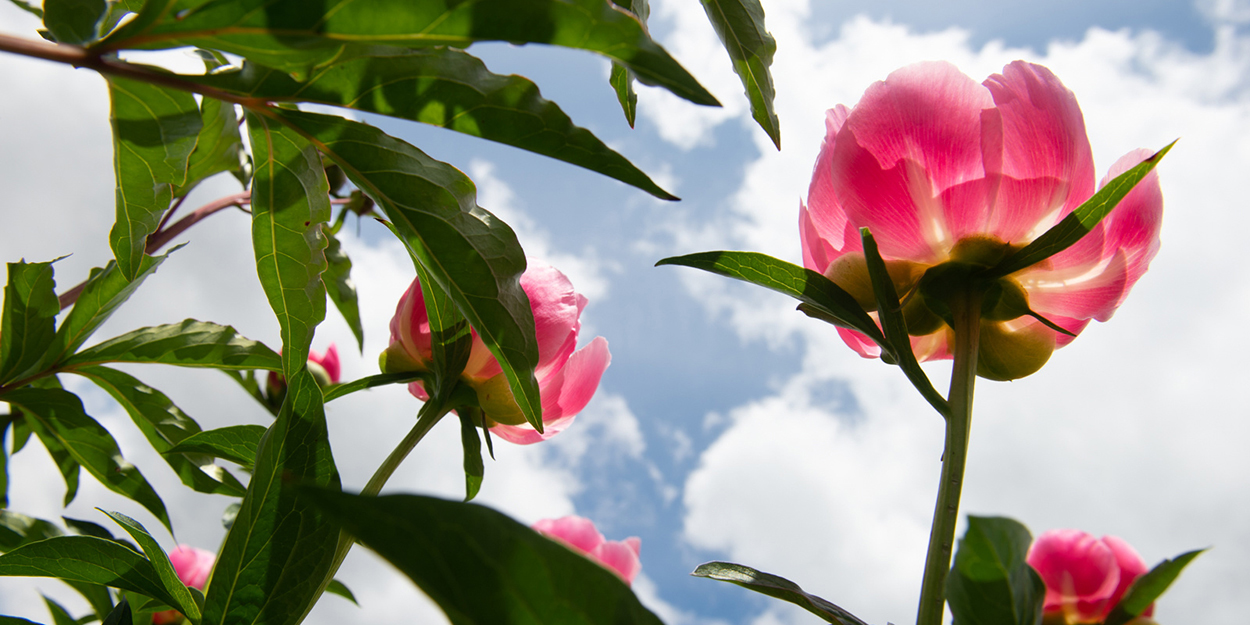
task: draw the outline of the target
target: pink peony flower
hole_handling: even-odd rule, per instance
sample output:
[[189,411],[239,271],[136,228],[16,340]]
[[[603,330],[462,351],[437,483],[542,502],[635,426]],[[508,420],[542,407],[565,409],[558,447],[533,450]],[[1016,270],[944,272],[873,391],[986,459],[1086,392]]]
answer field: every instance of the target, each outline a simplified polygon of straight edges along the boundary
[[[210,552],[189,546],[179,545],[169,553],[169,558],[179,578],[186,586],[203,590],[207,582],[215,560],[215,555]],[[153,624],[160,625],[182,622],[183,616],[175,610],[168,610],[153,614]]]
[[631,584],[641,568],[640,558],[640,538],[631,537],[621,541],[607,541],[590,520],[579,516],[567,516],[559,519],[543,519],[531,526],[536,531],[558,541],[587,556],[620,576],[627,584]]
[[[872,311],[876,308],[863,256],[859,227],[870,227],[903,302],[913,349],[919,360],[950,358],[950,328],[913,293],[927,269],[952,261],[989,266],[1039,236],[1093,194],[1095,173],[1083,118],[1073,94],[1046,68],[1017,60],[979,85],[946,62],[923,63],[896,70],[885,81],[872,84],[853,110],[840,105],[826,113],[827,134],[816,163],[806,205],[799,210],[804,265],[831,278]],[[1162,200],[1157,174],[1151,172],[1086,238],[1052,258],[1003,278],[999,283],[1015,303],[983,312],[979,374],[994,379],[1012,379],[1031,374],[1044,364],[1053,350],[1073,340],[1024,314],[1021,304],[1076,335],[1093,319],[1108,320],[1158,251]],[[881,349],[861,333],[839,328],[843,340],[864,357],[878,357]],[[1102,184],[1151,155],[1138,149],[1115,162]]]
[[[540,360],[535,372],[542,402],[544,431],[540,434],[527,423],[513,396],[500,366],[481,339],[473,332],[471,353],[461,379],[475,390],[492,432],[513,443],[528,444],[545,440],[566,428],[591,399],[610,360],[607,341],[599,336],[575,352],[580,326],[580,315],[587,301],[575,291],[566,276],[552,266],[531,262],[519,281],[529,299],[535,320]],[[391,346],[384,356],[389,364],[397,359],[408,360],[402,368],[419,371],[427,370],[432,358],[430,330],[419,280],[415,279],[400,301],[391,324]],[[408,390],[424,401],[428,396],[421,382],[413,382]]]
[[[308,361],[310,371],[321,383],[328,379],[328,384],[336,384],[340,381],[341,367],[336,345],[332,342],[323,354],[319,354],[315,351],[310,351]],[[324,372],[324,377],[320,374]]]
[[[1060,529],[1047,531],[1037,538],[1029,550],[1027,561],[1041,576],[1047,587],[1043,611],[1045,615],[1069,624],[1102,622],[1108,614],[1123,597],[1134,580],[1149,570],[1135,550],[1121,539],[1110,535],[1097,540],[1091,535],[1077,530]],[[1151,605],[1142,616],[1149,617],[1154,612]]]

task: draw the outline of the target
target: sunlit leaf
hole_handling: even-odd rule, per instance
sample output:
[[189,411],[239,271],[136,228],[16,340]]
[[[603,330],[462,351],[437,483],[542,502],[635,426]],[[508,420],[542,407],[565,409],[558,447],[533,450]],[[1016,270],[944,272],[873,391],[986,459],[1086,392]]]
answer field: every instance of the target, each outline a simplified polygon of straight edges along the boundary
[[379,374],[331,386],[325,392],[325,401],[327,402],[352,393],[380,386],[394,384],[405,384],[430,377],[431,374],[424,372],[415,372],[411,373],[401,373]]
[[197,138],[195,146],[188,159],[188,173],[185,181],[174,190],[174,197],[183,196],[202,180],[221,172],[239,172],[241,168],[242,141],[238,126],[238,118],[233,104],[227,104],[214,98],[203,97],[200,104],[200,111],[202,126]]
[[0,509],[0,553],[10,551],[22,545],[63,535],[61,529],[50,522],[5,509]]
[[266,431],[264,427],[256,425],[235,425],[201,432],[188,437],[167,451],[166,454],[203,454],[227,460],[250,468],[255,463],[256,453],[261,440]]
[[188,319],[180,323],[142,328],[105,341],[83,350],[65,361],[64,368],[115,362],[136,362],[225,369],[261,369],[277,371],[281,369],[281,361],[278,355],[264,345],[241,336],[231,327]]
[[55,290],[52,263],[19,263],[8,263],[8,281],[5,287],[3,310],[0,320],[0,384],[22,379],[37,372],[44,355],[53,342],[56,330],[55,319],[60,307]]
[[863,621],[833,603],[805,592],[796,584],[786,579],[742,565],[724,562],[709,562],[699,566],[691,575],[729,582],[743,587],[799,606],[829,622],[839,625],[866,625]]
[[734,70],[739,76],[750,104],[753,117],[780,151],[780,135],[779,120],[774,108],[775,91],[770,70],[776,48],[776,41],[765,28],[763,8],[759,0],[701,0],[707,15],[730,57]]
[[97,584],[139,593],[174,605],[173,599],[169,596],[152,564],[141,554],[116,542],[89,536],[62,536],[23,545],[0,556],[0,576],[47,577]]
[[[637,95],[634,88],[634,75],[624,64],[613,61],[609,81],[617,95],[618,101],[624,113],[629,126],[633,129],[636,119]],[[649,0],[611,0],[613,4],[633,14],[643,26],[645,31],[650,11]]]
[[116,522],[136,541],[155,571],[169,597],[176,603],[168,604],[183,614],[194,623],[200,620],[200,610],[188,589],[181,581],[168,556],[140,522],[118,512],[106,511],[107,515]]

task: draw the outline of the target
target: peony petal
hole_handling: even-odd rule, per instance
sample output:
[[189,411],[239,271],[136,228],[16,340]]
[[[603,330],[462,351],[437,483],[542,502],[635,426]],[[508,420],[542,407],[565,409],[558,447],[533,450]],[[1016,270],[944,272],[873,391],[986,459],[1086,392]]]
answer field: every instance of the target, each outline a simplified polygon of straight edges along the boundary
[[840,336],[848,346],[865,358],[876,358],[880,356],[881,352],[881,347],[865,335],[857,331],[838,326],[837,330]]
[[183,584],[202,590],[206,583],[215,561],[215,553],[184,545],[180,545],[168,554],[170,561]]
[[[1107,603],[1107,609],[1113,608],[1120,600],[1134,581],[1149,570],[1139,554],[1125,541],[1115,536],[1104,536],[1101,541],[1110,548],[1120,569],[1120,581],[1115,591]],[[1143,613],[1147,616],[1151,616],[1153,612],[1153,604]]]
[[640,542],[638,538],[634,537],[621,541],[607,541],[598,547],[591,555],[602,564],[622,577],[627,584],[631,583],[641,569],[641,565],[639,556]]
[[331,343],[323,356],[314,351],[310,351],[309,360],[323,367],[332,383],[338,383],[340,379],[341,367],[339,355],[335,344]]
[[811,218],[814,229],[834,250],[843,250],[845,243],[844,233],[847,229],[847,217],[836,196],[832,180],[832,158],[837,135],[851,111],[840,104],[826,112],[826,123],[827,133],[814,166],[812,181],[809,186],[808,202],[813,212]]
[[538,262],[531,261],[521,279],[521,286],[529,299],[533,313],[541,367],[559,359],[558,358],[571,336],[575,338],[580,326],[579,315],[585,302],[574,290],[573,286],[566,276],[554,267]]
[[1093,160],[1082,115],[1074,95],[1044,66],[1017,61],[1005,67],[1003,73],[991,76],[983,83],[992,96],[1001,118],[1002,136],[1001,160],[986,158],[993,173],[1024,184],[1031,180],[1041,181],[1030,193],[1011,193],[998,199],[988,225],[991,232],[1008,242],[1023,242],[1019,237],[1032,231],[1038,223],[1058,209],[1062,217],[1092,195],[1094,178]]
[[557,539],[584,553],[591,553],[604,543],[605,539],[598,531],[592,521],[583,517],[572,515],[556,519],[543,519],[533,525],[531,528],[551,538]]
[[1094,319],[1105,321],[1110,318],[1127,293],[1128,286],[1125,254],[1117,252],[1106,264],[1079,276],[1071,276],[1069,272],[1054,272],[1034,271],[1021,274],[1018,279],[1028,294],[1030,307],[1044,317],[1061,316],[1076,319]]
[[841,254],[836,251],[828,240],[822,237],[815,227],[810,213],[805,205],[800,201],[800,235],[804,267],[823,274],[831,262]]
[[398,302],[396,313],[390,322],[391,342],[400,342],[407,353],[420,363],[428,362],[432,356],[428,318],[419,281],[414,280]]
[[491,428],[491,432],[510,442],[518,444],[531,444],[548,439],[567,428],[579,412],[583,409],[593,396],[603,373],[610,363],[611,358],[606,339],[597,336],[590,344],[573,353],[564,366],[551,373],[549,377],[539,380],[540,392],[543,404],[543,419],[544,431],[540,434],[527,424],[516,426],[497,424]]
[[[1127,292],[1145,272],[1160,246],[1159,233],[1162,219],[1163,201],[1157,170],[1153,170],[1137,184],[1102,222],[1106,229],[1106,244],[1108,248],[1121,250],[1126,256]],[[1100,183],[1100,187],[1153,154],[1147,150],[1136,150],[1120,158],[1111,168],[1108,174]]]
[[1119,568],[1112,550],[1101,541],[1086,533],[1076,530],[1062,529],[1047,531],[1038,537],[1028,552],[1027,561],[1040,575],[1047,587],[1044,608],[1046,612],[1075,611],[1079,621],[1097,620],[1119,582]]
[[839,132],[834,149],[831,181],[851,224],[871,227],[885,257],[936,263],[953,243],[945,221],[953,216],[961,223],[981,220],[987,208],[981,201],[944,207],[938,198],[951,187],[986,176],[982,153],[983,111],[994,105],[988,91],[947,63],[920,63],[893,72],[886,80],[870,86]]

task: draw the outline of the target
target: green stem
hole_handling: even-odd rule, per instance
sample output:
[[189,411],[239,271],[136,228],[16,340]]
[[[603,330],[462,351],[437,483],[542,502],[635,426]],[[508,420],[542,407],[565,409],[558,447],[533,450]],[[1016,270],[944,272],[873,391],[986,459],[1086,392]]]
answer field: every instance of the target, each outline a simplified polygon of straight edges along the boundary
[[982,293],[976,289],[970,289],[950,302],[954,321],[954,358],[950,390],[948,398],[950,413],[947,422],[941,479],[933,520],[917,617],[917,625],[940,625],[944,613],[946,580],[951,561],[967,452],[978,356]]
[[[415,425],[377,469],[362,491],[361,495],[376,496],[398,467],[435,424],[453,409],[449,402],[438,402],[433,397],[422,406]],[[341,530],[337,543],[333,560],[318,590],[312,597],[320,597],[333,579],[354,543],[352,537]],[[295,625],[301,624],[317,601],[311,601]]]

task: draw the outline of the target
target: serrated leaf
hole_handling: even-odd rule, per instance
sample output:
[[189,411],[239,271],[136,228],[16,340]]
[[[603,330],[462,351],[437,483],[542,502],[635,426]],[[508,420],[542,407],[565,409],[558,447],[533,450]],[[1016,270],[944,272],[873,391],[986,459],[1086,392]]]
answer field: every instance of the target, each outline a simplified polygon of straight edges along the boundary
[[476,204],[476,190],[471,180],[451,166],[431,159],[421,151],[370,126],[339,118],[285,110],[275,113],[315,141],[320,150],[342,168],[353,184],[373,199],[390,220],[414,260],[430,273],[434,282],[449,295],[500,364],[512,392],[528,422],[541,432],[541,402],[533,369],[539,360],[532,311],[518,280],[525,267],[525,256],[512,229]]
[[5,509],[0,509],[0,552],[7,552],[25,544],[59,536],[63,534],[59,527],[47,521]]
[[22,379],[37,372],[44,354],[53,342],[56,330],[55,317],[61,309],[55,291],[52,263],[19,263],[8,263],[8,281],[5,287],[3,310],[0,320],[0,384]]
[[108,9],[106,0],[43,0],[43,16],[44,24],[51,33],[57,42],[64,44],[85,44],[98,38],[98,27]]
[[225,469],[214,464],[212,457],[200,454],[170,454],[171,448],[191,436],[201,432],[200,426],[161,392],[150,387],[126,373],[105,367],[82,367],[76,371],[110,394],[124,409],[155,451],[161,454],[183,483],[198,492],[242,497],[246,488]]
[[339,488],[339,479],[329,444],[320,387],[306,368],[301,368],[288,378],[288,394],[275,422],[263,438],[256,457],[255,470],[239,512],[226,537],[214,570],[203,611],[203,624],[264,623],[268,625],[292,625],[300,621],[316,600],[332,561],[340,531],[323,514],[281,487],[290,481]]
[[1106,217],[1135,186],[1151,172],[1176,143],[1174,141],[1139,164],[1113,179],[1054,226],[1023,248],[1009,256],[987,272],[989,278],[1001,277],[1037,264],[1066,249],[1088,234],[1102,219]]
[[182,366],[241,370],[252,369],[281,371],[281,358],[265,345],[241,336],[232,327],[188,319],[180,323],[141,328],[82,350],[62,363],[65,369],[114,362],[130,362],[164,364]]
[[145,256],[141,259],[138,273],[132,281],[122,276],[115,262],[111,262],[102,270],[95,270],[56,333],[55,345],[44,361],[46,365],[53,366],[64,356],[79,348],[134,292],[159,266],[175,249],[166,254],[154,257]]
[[751,108],[752,116],[773,141],[777,149],[781,150],[779,121],[774,108],[775,89],[769,68],[776,50],[776,41],[765,28],[763,7],[758,0],[701,0],[708,17],[731,59],[735,73],[739,75]]
[[353,594],[347,586],[337,579],[333,579],[326,587],[326,592],[332,594],[342,597],[348,600],[359,607],[359,603]]
[[620,578],[603,567],[494,510],[482,506],[413,495],[369,497],[346,494],[325,489],[298,487],[300,497],[328,513],[360,542],[388,560],[417,584],[448,616],[453,624],[504,625],[515,623],[558,623],[562,625],[657,624],[661,622],[640,603]]
[[1025,560],[1033,538],[1025,526],[1011,519],[999,517],[979,517],[969,515],[967,531],[959,544],[947,583],[946,594],[954,620],[961,625],[1040,625],[1046,589],[1042,578]]
[[331,219],[329,188],[319,154],[314,145],[298,133],[269,117],[248,112],[246,116],[255,164],[251,201],[253,245],[260,282],[278,319],[283,340],[283,374],[289,378],[306,364],[316,326],[325,318],[326,291],[321,276],[326,268],[325,250],[327,243],[322,225]]
[[724,562],[708,562],[696,568],[692,575],[732,583],[743,587],[799,606],[829,622],[839,625],[866,625],[863,621],[836,605],[817,596],[808,594],[796,584],[784,578],[757,570],[743,565]]
[[314,70],[306,81],[297,81],[287,72],[249,62],[241,71],[195,78],[197,82],[244,96],[279,102],[310,102],[339,106],[431,124],[558,159],[625,182],[662,199],[676,200],[625,158],[585,129],[575,125],[557,104],[543,98],[534,82],[521,76],[492,74],[481,60],[463,51],[443,48],[408,50],[393,48],[373,48],[335,59],[334,63]]
[[360,315],[356,286],[351,277],[352,262],[343,250],[340,241],[327,229],[325,234],[328,244],[324,252],[328,267],[322,275],[327,294],[336,307],[356,338],[360,349],[363,354],[363,328]]
[[461,411],[459,415],[463,453],[463,466],[465,474],[466,492],[464,502],[471,501],[480,490],[484,476],[484,464],[481,454],[481,441],[477,433],[477,428],[472,419],[465,411]]
[[186,180],[175,188],[173,193],[174,197],[180,197],[186,194],[197,184],[207,178],[221,172],[239,172],[241,168],[242,141],[238,126],[238,118],[233,104],[228,104],[210,97],[203,97],[200,104],[201,127],[196,140],[195,146],[188,159],[188,170]]
[[135,466],[125,461],[116,442],[108,431],[86,413],[79,398],[71,393],[60,389],[28,388],[14,390],[4,396],[4,400],[20,407],[39,424],[41,430],[61,444],[71,457],[107,488],[142,505],[167,527],[171,527],[165,507],[159,496]]
[[861,235],[866,261],[877,303],[878,314],[886,339],[895,347],[892,351],[895,361],[916,389],[942,416],[947,417],[950,410],[947,400],[936,390],[919,364],[912,349],[899,298],[874,238],[867,228],[861,228]]
[[362,378],[348,382],[334,385],[325,390],[325,399],[327,403],[333,400],[352,393],[380,386],[394,384],[405,384],[415,381],[430,378],[431,374],[424,372],[415,372],[411,373],[401,373],[379,374]]
[[116,178],[116,220],[108,239],[123,276],[133,281],[139,274],[148,236],[156,230],[173,197],[173,187],[185,183],[188,159],[202,126],[199,110],[190,92],[164,88],[148,83],[108,76],[114,147],[114,170]]
[[548,44],[597,52],[627,65],[643,82],[662,87],[697,104],[718,106],[718,101],[649,36],[634,17],[601,0],[450,0],[416,3],[405,0],[375,0],[368,3],[328,0],[314,8],[302,0],[241,0],[234,2],[206,2],[197,6],[177,5],[187,10],[173,10],[174,0],[148,2],[138,17],[105,40],[103,50],[132,48],[155,49],[195,46],[233,53],[303,78],[316,67],[359,49],[374,46],[421,48],[444,46],[464,49],[477,40]]
[[140,554],[116,542],[88,536],[62,536],[24,545],[0,556],[0,576],[47,577],[102,585],[135,592],[173,604],[173,600],[165,590],[152,564]]
[[104,511],[107,515],[121,526],[138,544],[148,559],[168,595],[174,602],[169,605],[183,614],[193,623],[200,621],[200,609],[188,589],[182,582],[165,552],[151,536],[141,523],[121,513],[110,511]]
[[1206,550],[1201,549],[1184,553],[1172,559],[1165,560],[1134,581],[1119,603],[1112,609],[1103,625],[1124,625],[1140,615],[1166,591],[1190,562]]
[[254,465],[259,444],[266,431],[264,427],[256,425],[236,425],[201,432],[187,437],[164,453],[169,454],[203,454],[227,460],[249,468]]

